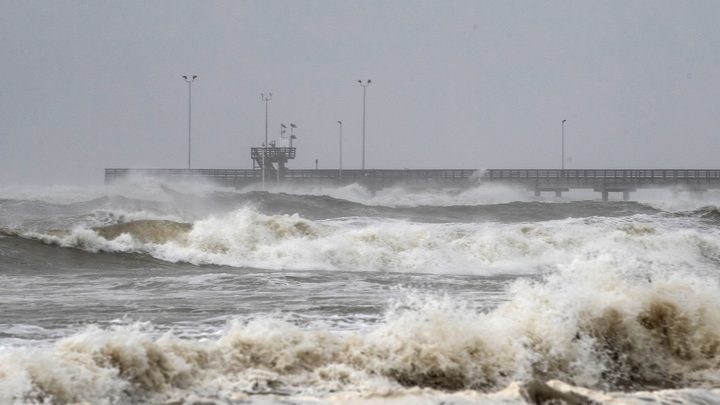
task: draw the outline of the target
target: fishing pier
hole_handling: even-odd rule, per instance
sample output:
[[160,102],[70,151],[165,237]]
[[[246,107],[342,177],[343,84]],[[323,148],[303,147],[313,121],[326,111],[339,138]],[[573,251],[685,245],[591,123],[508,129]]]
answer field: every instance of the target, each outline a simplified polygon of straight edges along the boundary
[[666,188],[700,194],[711,189],[720,189],[720,169],[371,169],[367,170],[349,169],[290,169],[286,167],[287,163],[296,157],[296,148],[292,146],[292,136],[288,147],[281,147],[272,142],[266,147],[251,147],[252,169],[161,169],[105,168],[105,184],[126,178],[139,177],[159,178],[169,180],[197,180],[210,181],[222,186],[241,188],[256,184],[280,184],[342,186],[357,183],[373,191],[397,185],[415,188],[447,187],[460,188],[496,183],[526,188],[538,196],[545,192],[554,193],[557,197],[574,189],[589,189],[599,193],[604,201],[609,200],[610,193],[621,193],[623,200],[629,200],[630,193],[642,189],[653,189]]
[[[629,169],[622,170],[616,169],[488,169],[484,170],[454,169],[343,170],[333,169],[284,169],[266,172],[266,181],[270,184],[316,185],[339,186],[357,183],[373,190],[399,185],[416,188],[427,187],[468,187],[492,183],[512,185],[526,188],[538,196],[545,192],[554,193],[557,197],[574,189],[588,189],[600,193],[603,200],[608,201],[610,193],[621,193],[624,200],[629,200],[630,193],[642,189],[652,189],[667,188],[699,194],[712,189],[720,189],[720,169],[651,169],[647,170]],[[134,169],[110,168],[105,170],[105,183],[129,177],[149,177],[173,180],[209,180],[219,185],[240,188],[262,182],[262,172],[259,168],[251,169]]]

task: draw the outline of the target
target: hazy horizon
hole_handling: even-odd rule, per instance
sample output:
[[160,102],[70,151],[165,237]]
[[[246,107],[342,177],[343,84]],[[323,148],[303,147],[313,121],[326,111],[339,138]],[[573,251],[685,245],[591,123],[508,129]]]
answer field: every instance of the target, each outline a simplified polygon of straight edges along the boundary
[[181,75],[199,75],[193,86],[193,168],[250,168],[249,147],[259,146],[264,137],[264,106],[259,93],[271,91],[269,137],[276,140],[281,123],[296,123],[298,156],[290,168],[311,168],[317,158],[322,169],[338,167],[338,120],[344,121],[344,168],[360,168],[361,151],[362,90],[356,80],[373,79],[367,90],[367,168],[427,168],[560,167],[560,121],[566,118],[566,168],[717,168],[719,117],[715,107],[720,91],[720,56],[716,51],[720,38],[720,6],[717,2],[569,1],[533,2],[332,1],[206,2],[174,1],[141,2],[21,1],[5,0],[0,18],[0,74],[0,184],[43,183],[101,183],[105,167],[186,167],[187,154],[187,87]]

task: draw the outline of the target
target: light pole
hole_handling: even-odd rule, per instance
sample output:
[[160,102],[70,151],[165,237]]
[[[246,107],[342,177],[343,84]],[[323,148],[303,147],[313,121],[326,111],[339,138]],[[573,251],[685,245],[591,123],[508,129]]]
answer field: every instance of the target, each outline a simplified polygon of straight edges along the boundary
[[565,139],[564,134],[564,130],[565,122],[568,120],[564,119],[563,119],[561,123],[561,157],[562,161],[561,162],[561,170],[564,170],[564,166],[565,160],[564,155],[565,157],[565,150],[564,141]]
[[339,125],[339,179],[342,180],[342,121],[336,121]]
[[265,141],[263,145],[262,153],[262,185],[263,189],[265,188],[266,170],[265,157],[266,159],[268,140],[268,104],[272,97],[272,92],[266,93],[261,93],[261,98],[265,104]]
[[182,78],[187,82],[188,86],[188,161],[187,166],[189,170],[191,167],[191,100],[192,94],[191,90],[192,82],[199,76],[193,75],[190,77],[183,75]]
[[371,81],[369,78],[363,85],[363,80],[358,80],[358,82],[363,88],[363,113],[362,136],[362,170],[364,174],[365,168],[365,130],[366,124],[365,126],[366,118],[366,88],[370,85]]

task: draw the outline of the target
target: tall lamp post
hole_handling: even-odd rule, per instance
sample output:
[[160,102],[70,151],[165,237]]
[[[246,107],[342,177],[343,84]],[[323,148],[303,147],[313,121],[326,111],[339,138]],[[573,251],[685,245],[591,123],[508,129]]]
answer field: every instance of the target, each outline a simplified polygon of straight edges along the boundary
[[561,123],[561,157],[562,161],[561,162],[561,170],[564,170],[565,158],[565,151],[564,140],[565,142],[564,130],[565,122],[568,120],[564,119],[563,119]]
[[265,188],[266,172],[266,165],[265,160],[267,152],[268,138],[268,104],[272,97],[272,92],[266,93],[261,93],[261,98],[265,104],[265,140],[263,146],[262,153],[263,151],[262,158],[262,185],[263,189]]
[[192,94],[191,90],[193,81],[199,76],[193,75],[189,77],[186,74],[181,77],[187,82],[188,86],[188,161],[187,166],[189,170],[191,167],[191,102]]
[[342,180],[342,121],[336,121],[339,125],[339,179]]
[[366,118],[366,88],[370,85],[371,81],[369,78],[364,84],[362,80],[358,80],[358,84],[359,83],[363,89],[363,113],[362,136],[362,170],[364,174],[365,168],[365,130],[366,124],[365,126]]

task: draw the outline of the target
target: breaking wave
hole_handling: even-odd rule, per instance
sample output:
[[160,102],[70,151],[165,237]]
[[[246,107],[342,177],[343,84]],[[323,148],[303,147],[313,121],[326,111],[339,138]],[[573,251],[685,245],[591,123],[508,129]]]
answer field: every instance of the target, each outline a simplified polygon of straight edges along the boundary
[[[424,393],[469,390],[492,393],[514,384],[524,384],[515,393],[517,402],[535,395],[575,395],[575,399],[611,398],[613,394],[594,392],[571,386],[600,390],[672,389],[678,387],[717,387],[720,364],[720,297],[717,281],[685,273],[654,273],[651,278],[628,276],[627,270],[611,266],[608,262],[598,258],[576,261],[565,270],[551,274],[538,281],[517,281],[510,289],[511,300],[489,312],[481,312],[471,303],[446,297],[409,294],[404,299],[390,303],[383,321],[360,332],[304,328],[278,318],[260,318],[247,322],[231,322],[217,338],[198,340],[176,338],[172,333],[157,335],[149,324],[138,324],[104,329],[92,327],[44,348],[0,348],[0,402],[106,403],[183,401],[189,398],[241,399],[251,394],[324,396],[359,392],[364,397],[419,394],[413,388],[431,389]],[[555,383],[544,384],[556,379],[572,386]]]
[[696,210],[691,213],[691,215],[700,217],[706,219],[716,220],[720,220],[720,206],[706,206]]
[[[289,400],[344,403],[368,400],[437,403],[540,403],[550,400],[578,403],[656,400],[677,403],[720,402],[720,296],[720,216],[713,202],[670,213],[638,203],[567,202],[551,205],[537,201],[492,203],[470,195],[432,196],[409,190],[357,197],[225,191],[210,187],[180,193],[161,185],[146,185],[133,195],[64,202],[0,199],[3,275],[34,285],[37,303],[45,291],[71,286],[82,294],[43,301],[46,307],[85,299],[105,305],[82,320],[82,312],[62,313],[57,324],[24,325],[22,307],[27,299],[23,285],[10,290],[17,313],[12,319],[16,336],[0,341],[0,403],[150,403],[171,404],[261,402]],[[194,306],[186,284],[172,283],[183,275],[203,284],[203,296],[223,295],[212,312]],[[350,292],[359,296],[378,289],[377,297],[363,301],[337,299],[335,288],[351,279],[367,284]],[[176,312],[141,318],[163,306],[156,294],[184,302]],[[272,278],[261,295],[244,297],[236,285],[256,289],[253,279]],[[344,323],[345,312],[371,307],[373,315]],[[273,279],[269,271],[249,271],[245,268],[307,270]],[[301,317],[308,312],[308,291],[321,290],[311,317]],[[174,262],[235,266],[242,270],[186,266]],[[476,281],[492,280],[492,288],[475,291]],[[388,286],[405,282],[420,290],[410,290]],[[484,277],[496,274],[531,274],[527,277]],[[405,295],[378,310],[388,297]],[[451,273],[477,275],[482,277],[446,277]],[[102,296],[114,299],[105,303],[90,298]],[[453,279],[452,288],[435,280]],[[438,276],[379,273],[432,273]],[[22,328],[47,328],[47,334]],[[229,285],[226,272],[239,284]],[[149,199],[158,188],[163,195]],[[66,249],[52,249],[36,241]],[[132,305],[116,305],[133,298]],[[95,323],[82,328],[78,322]]]
[[[258,193],[265,193],[281,199],[283,194],[295,197],[329,197],[336,204],[358,204],[363,206],[400,208],[415,207],[442,207],[496,205],[517,202],[561,202],[598,200],[598,194],[587,190],[575,190],[559,199],[552,197],[533,197],[531,192],[523,188],[499,183],[482,183],[460,188],[440,188],[436,187],[418,188],[399,185],[375,191],[358,184],[352,184],[341,187],[332,187],[316,185],[268,185],[271,193],[260,191],[259,185],[249,186],[240,191],[230,187],[224,187],[208,181],[174,180],[132,176],[108,185],[94,187],[62,185],[46,187],[26,185],[4,185],[0,190],[0,199],[41,202],[53,204],[67,204],[82,203],[95,200],[126,198],[130,200],[152,201],[158,204],[178,204],[188,200],[213,205],[215,199],[232,202],[258,199]],[[691,211],[707,206],[717,206],[720,202],[720,190],[711,190],[703,194],[691,193],[670,189],[640,190],[633,194],[633,199],[654,209],[669,212]],[[324,208],[333,208],[332,203]]]
[[[465,188],[448,188],[444,189],[432,188],[419,188],[405,187],[400,185],[373,191],[359,184],[351,184],[343,187],[314,186],[310,185],[299,186],[285,185],[273,187],[272,191],[276,193],[285,193],[297,195],[310,195],[327,196],[337,199],[373,206],[406,207],[417,206],[444,206],[498,204],[520,201],[534,201],[533,196],[524,189],[501,184],[480,184]],[[256,191],[258,186],[253,186],[243,189],[247,191]]]
[[707,268],[709,263],[720,263],[720,229],[689,227],[683,218],[656,220],[651,216],[640,215],[623,218],[584,218],[517,224],[487,223],[465,224],[461,223],[435,224],[373,218],[341,218],[330,220],[312,221],[296,215],[264,215],[249,206],[220,216],[212,216],[190,223],[161,220],[142,220],[91,228],[80,227],[62,231],[39,231],[5,230],[5,234],[37,239],[47,243],[93,251],[141,253],[166,261],[272,269],[313,270],[345,270],[481,274],[513,273],[528,274],[570,265],[578,257],[596,257],[611,251],[617,260],[635,264],[638,269],[649,269],[656,265],[682,269],[690,264],[699,269]]
[[[280,185],[268,184],[269,189],[275,194],[283,193],[297,195],[328,196],[337,199],[367,205],[394,206],[441,206],[495,204],[517,201],[531,201],[535,199],[525,190],[501,184],[480,184],[467,188],[427,189],[409,188],[402,186],[394,186],[375,192],[359,184],[352,184],[341,187],[310,185]],[[220,186],[210,181],[196,180],[172,180],[156,178],[131,176],[107,185],[93,187],[83,186],[60,185],[45,187],[26,185],[4,185],[0,191],[0,198],[7,199],[40,201],[61,204],[81,202],[111,196],[123,196],[134,199],[169,202],[179,197],[189,196],[202,198],[217,193],[236,193],[234,188]],[[261,190],[260,184],[244,187],[243,192],[253,192]]]

